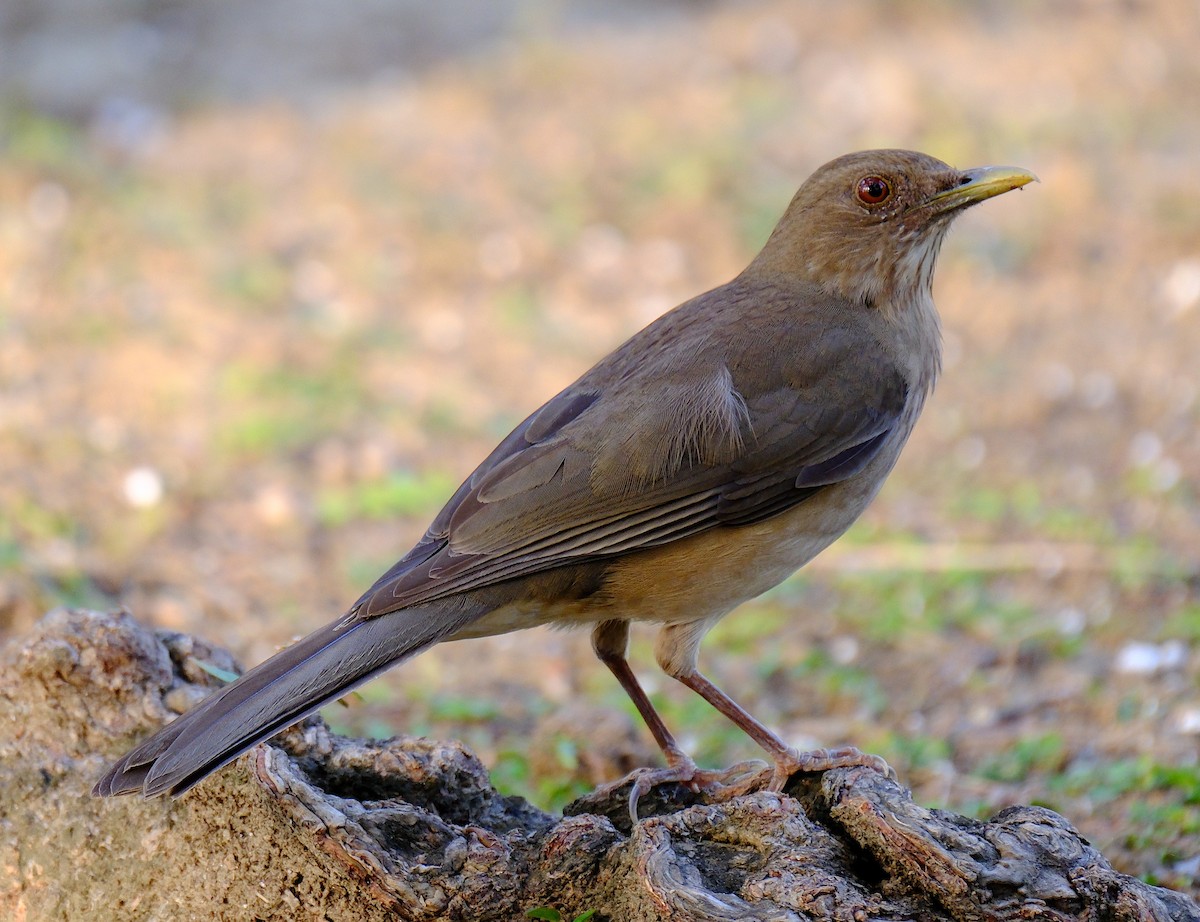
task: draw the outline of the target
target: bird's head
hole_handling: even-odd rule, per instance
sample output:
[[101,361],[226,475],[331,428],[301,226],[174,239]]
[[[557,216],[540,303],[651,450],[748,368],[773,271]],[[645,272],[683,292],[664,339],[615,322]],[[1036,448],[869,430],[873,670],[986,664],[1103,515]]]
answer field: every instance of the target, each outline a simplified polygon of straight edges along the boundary
[[816,283],[832,295],[860,303],[898,306],[929,293],[935,262],[943,237],[954,217],[972,205],[1037,180],[1026,170],[1008,167],[985,167],[960,171],[929,155],[901,150],[872,150],[845,155],[822,166],[802,185],[765,246],[748,271],[794,274]]

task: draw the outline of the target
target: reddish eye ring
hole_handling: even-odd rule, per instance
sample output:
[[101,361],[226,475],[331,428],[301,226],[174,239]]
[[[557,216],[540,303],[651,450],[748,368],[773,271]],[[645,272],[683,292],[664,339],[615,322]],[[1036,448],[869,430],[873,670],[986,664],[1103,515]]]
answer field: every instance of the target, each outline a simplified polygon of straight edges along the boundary
[[877,176],[868,176],[859,181],[857,187],[858,198],[864,203],[870,205],[877,205],[887,200],[891,194],[891,190],[887,181]]

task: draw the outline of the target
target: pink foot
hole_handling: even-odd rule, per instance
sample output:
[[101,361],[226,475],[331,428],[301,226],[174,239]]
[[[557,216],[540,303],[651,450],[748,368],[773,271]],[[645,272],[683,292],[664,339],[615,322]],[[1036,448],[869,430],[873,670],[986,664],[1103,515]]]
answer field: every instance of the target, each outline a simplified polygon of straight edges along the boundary
[[791,777],[799,773],[821,773],[835,768],[868,767],[884,775],[892,780],[896,780],[896,773],[882,757],[861,751],[855,747],[846,746],[834,749],[820,749],[802,752],[789,748],[777,758],[767,790],[781,791]]

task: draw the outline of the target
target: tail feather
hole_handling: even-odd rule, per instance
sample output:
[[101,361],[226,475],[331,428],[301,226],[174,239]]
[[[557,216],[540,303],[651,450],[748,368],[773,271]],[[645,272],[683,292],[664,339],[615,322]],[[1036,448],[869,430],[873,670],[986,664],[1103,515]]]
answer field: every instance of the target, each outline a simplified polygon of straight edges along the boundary
[[168,793],[176,797],[248,749],[316,711],[320,707],[399,662],[444,638],[471,618],[470,614],[448,605],[435,603],[346,624],[338,621],[316,631],[261,664],[168,725],[111,767],[92,789],[95,796],[111,796],[139,792],[148,797]]

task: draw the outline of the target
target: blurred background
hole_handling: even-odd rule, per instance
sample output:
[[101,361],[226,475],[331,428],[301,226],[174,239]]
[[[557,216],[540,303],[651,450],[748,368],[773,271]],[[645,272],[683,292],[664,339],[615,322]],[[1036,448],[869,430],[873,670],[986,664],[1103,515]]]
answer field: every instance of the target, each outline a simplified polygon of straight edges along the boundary
[[[0,636],[17,636],[53,605],[126,606],[143,622],[220,641],[248,665],[339,613],[418,537],[455,486],[509,428],[621,340],[671,306],[740,272],[805,176],[836,154],[877,145],[919,148],[962,167],[999,163],[1030,167],[1043,181],[963,217],[944,249],[935,289],[945,327],[945,376],[893,477],[862,523],[801,575],[725,620],[706,641],[701,668],[799,746],[853,743],[886,756],[920,801],[982,816],[1013,802],[1045,803],[1069,817],[1122,870],[1200,894],[1200,153],[1200,5],[1193,0],[1010,0],[819,3],[814,0],[385,3],[8,0],[0,8]],[[551,807],[658,755],[584,635],[537,631],[437,648],[325,713],[345,731],[459,736],[478,749],[501,787]],[[659,677],[642,630],[632,656],[668,721],[704,764],[757,756],[752,743],[691,694]]]

